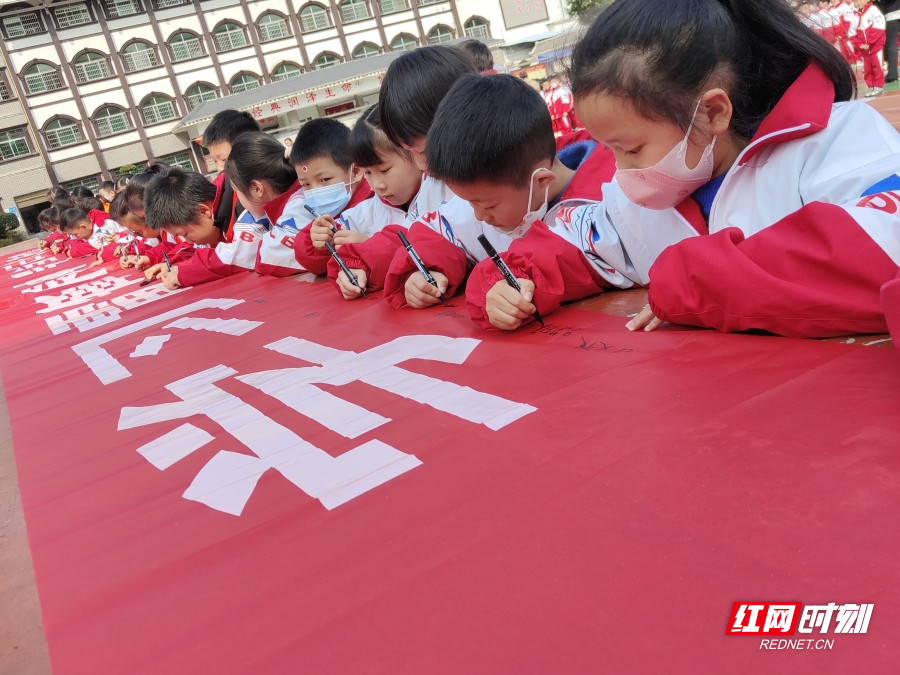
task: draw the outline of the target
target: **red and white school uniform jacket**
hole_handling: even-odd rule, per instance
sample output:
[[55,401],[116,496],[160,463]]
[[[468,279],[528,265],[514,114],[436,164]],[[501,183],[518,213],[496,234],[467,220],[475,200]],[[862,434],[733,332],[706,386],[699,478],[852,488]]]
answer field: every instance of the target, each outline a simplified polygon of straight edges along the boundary
[[266,214],[257,217],[247,209],[236,219],[231,229],[214,248],[198,248],[190,259],[178,267],[179,283],[183,286],[202,284],[256,269],[258,264],[260,246],[274,219],[279,218],[290,197],[300,188],[295,181],[289,190],[262,206]]
[[[855,50],[859,50],[859,46],[865,44],[870,46],[868,54],[880,60],[881,52],[886,42],[886,21],[884,15],[871,1],[862,11],[856,25],[852,26],[848,34],[849,41]],[[859,55],[865,57],[866,53],[860,51]]]
[[[532,279],[536,284],[535,301],[554,309],[571,298],[567,296],[585,297],[599,292],[599,276],[588,268],[583,254],[558,234],[551,232],[545,223],[568,220],[572,213],[586,210],[604,199],[604,192],[610,188],[610,181],[616,170],[614,154],[598,144],[580,163],[572,179],[542,221],[536,221],[524,236],[513,241],[502,256],[516,277]],[[478,263],[472,271],[466,286],[466,303],[471,319],[482,328],[491,328],[485,308],[487,292],[503,277],[491,259]],[[574,281],[568,269],[573,262],[577,267]],[[573,251],[579,253],[578,260],[572,255]]]
[[287,192],[265,205],[265,212],[272,224],[263,235],[259,243],[255,268],[257,273],[268,276],[285,277],[300,273],[304,271],[295,259],[293,249],[297,230],[310,221],[310,216],[303,206],[305,202],[299,184],[295,183]]
[[256,265],[258,250],[261,239],[269,227],[270,222],[267,216],[256,217],[249,211],[245,211],[234,223],[231,239],[222,241],[214,247],[205,247],[195,246],[195,250],[190,259],[178,264],[178,278],[181,286],[192,286],[217,280],[253,270]]
[[[194,245],[182,237],[172,234],[165,230],[161,230],[159,239],[148,239],[138,242],[138,251],[140,255],[148,257],[152,266],[164,262],[163,252],[165,251],[171,262],[176,255],[182,263],[192,256],[194,251]],[[129,255],[135,253],[132,248]]]
[[[652,282],[648,296],[655,315],[666,321],[733,331],[760,329],[787,336],[817,337],[886,330],[885,315],[879,289],[897,276],[900,253],[900,137],[881,115],[860,101],[834,103],[834,87],[817,66],[810,66],[785,93],[729,170],[713,202],[707,227],[696,203],[690,198],[674,209],[654,212],[632,204],[614,181],[604,188],[604,202],[558,215],[551,229],[574,246],[556,252],[567,273],[552,272],[555,280],[573,289],[584,288],[588,272],[598,284],[625,287]],[[557,306],[536,292],[537,308],[544,314]],[[518,258],[511,259],[514,274],[523,272]],[[581,268],[571,254],[574,248],[581,254]],[[563,299],[577,299],[574,290]]]
[[[294,236],[292,253],[299,272],[305,270],[319,276],[326,274],[327,265],[330,255],[326,248],[319,249],[313,245],[311,238],[311,223],[314,219],[310,213],[300,203],[303,214],[297,219],[297,231]],[[356,208],[374,198],[374,193],[367,181],[363,179],[355,189],[347,205],[336,218],[336,222],[341,222],[341,217],[347,212]],[[359,222],[358,218],[353,222]]]
[[[424,174],[419,191],[413,199],[400,225],[389,225],[364,242],[344,244],[338,252],[350,269],[363,269],[367,275],[367,290],[377,291],[384,287],[384,280],[396,252],[401,243],[396,234],[397,229],[410,230],[413,223],[425,216],[436,212],[454,196],[444,183]],[[327,273],[330,280],[335,281],[340,271],[338,264],[332,259],[327,261]]]

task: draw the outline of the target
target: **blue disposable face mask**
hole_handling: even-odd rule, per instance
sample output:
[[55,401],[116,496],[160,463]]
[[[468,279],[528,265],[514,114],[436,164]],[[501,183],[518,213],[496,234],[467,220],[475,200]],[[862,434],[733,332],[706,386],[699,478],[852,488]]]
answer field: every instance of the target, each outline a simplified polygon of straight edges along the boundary
[[314,189],[305,189],[304,196],[307,205],[321,215],[328,214],[334,217],[338,215],[346,206],[349,202],[351,196],[347,184],[341,182]]

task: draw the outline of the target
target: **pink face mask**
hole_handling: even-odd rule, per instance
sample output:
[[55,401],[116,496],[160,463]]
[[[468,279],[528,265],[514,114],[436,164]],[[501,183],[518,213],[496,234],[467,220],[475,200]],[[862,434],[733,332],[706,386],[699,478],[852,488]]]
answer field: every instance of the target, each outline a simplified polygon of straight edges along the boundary
[[716,136],[705,149],[697,166],[692,169],[687,167],[685,160],[688,144],[688,140],[700,103],[699,101],[684,139],[656,164],[650,167],[639,169],[617,170],[615,177],[623,192],[629,200],[642,207],[654,210],[662,210],[673,208],[700,187],[708,183],[712,175],[714,165],[713,152],[716,141]]

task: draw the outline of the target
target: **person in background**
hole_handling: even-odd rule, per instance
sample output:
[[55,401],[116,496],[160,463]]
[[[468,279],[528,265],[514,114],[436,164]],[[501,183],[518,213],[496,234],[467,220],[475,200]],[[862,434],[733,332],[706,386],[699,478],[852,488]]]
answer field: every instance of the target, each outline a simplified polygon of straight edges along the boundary
[[477,71],[482,74],[495,74],[493,55],[488,47],[481,41],[474,39],[469,39],[459,43],[457,48],[468,54],[475,66]]

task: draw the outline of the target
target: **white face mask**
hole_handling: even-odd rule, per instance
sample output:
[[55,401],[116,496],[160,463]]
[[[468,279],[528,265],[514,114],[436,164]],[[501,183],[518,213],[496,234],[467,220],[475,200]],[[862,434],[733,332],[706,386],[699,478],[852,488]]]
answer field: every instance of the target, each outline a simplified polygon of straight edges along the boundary
[[318,188],[305,190],[304,195],[306,203],[318,213],[321,215],[328,214],[332,216],[337,216],[345,207],[350,200],[351,196],[349,188],[353,185],[340,182]]
[[617,170],[615,177],[622,191],[629,200],[642,207],[654,210],[663,210],[672,208],[680,203],[697,189],[709,182],[714,168],[713,152],[716,141],[715,136],[705,149],[696,167],[688,168],[685,161],[689,138],[700,104],[699,100],[686,135],[669,153],[653,166],[640,169]]
[[[524,236],[531,227],[534,222],[543,219],[548,210],[549,182],[545,189],[544,199],[542,205],[536,210],[526,212],[520,224],[511,230],[504,232],[513,238],[520,238]],[[528,201],[528,207],[530,210],[532,202],[535,184],[535,178],[538,173],[542,171],[549,171],[549,169],[539,167],[531,174]]]

